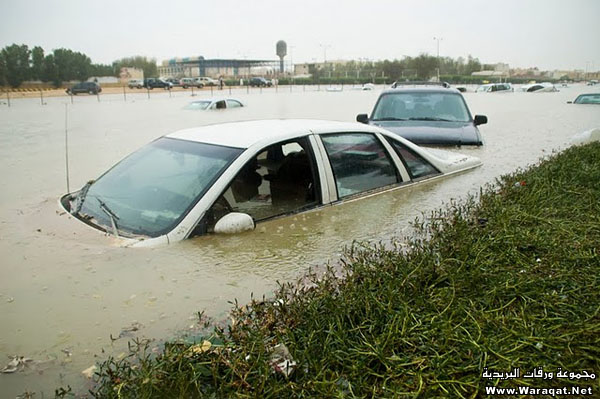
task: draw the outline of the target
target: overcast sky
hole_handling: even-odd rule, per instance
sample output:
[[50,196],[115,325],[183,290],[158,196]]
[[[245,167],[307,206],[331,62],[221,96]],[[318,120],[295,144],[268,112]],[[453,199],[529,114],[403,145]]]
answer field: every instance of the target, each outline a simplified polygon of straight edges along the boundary
[[95,63],[108,63],[127,56],[140,55],[155,58],[158,62],[175,57],[203,56],[207,58],[245,58],[276,59],[275,44],[280,38],[288,43],[288,59],[292,55],[294,63],[324,60],[325,54],[328,60],[367,58],[371,60],[394,59],[426,53],[436,56],[438,43],[433,37],[440,37],[439,48],[440,55],[454,57],[471,55],[486,63],[507,62],[512,67],[538,67],[542,69],[600,69],[600,0],[384,0],[337,1],[315,0],[244,0],[179,1],[127,0],[0,0],[0,48],[15,43],[42,47],[47,52],[63,47],[84,53]]

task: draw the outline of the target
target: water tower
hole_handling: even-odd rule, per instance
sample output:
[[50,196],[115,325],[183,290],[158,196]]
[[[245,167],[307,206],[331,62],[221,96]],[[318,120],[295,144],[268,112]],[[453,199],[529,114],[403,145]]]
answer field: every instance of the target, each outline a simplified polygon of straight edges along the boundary
[[280,72],[283,73],[284,71],[284,58],[287,54],[287,45],[285,41],[281,40],[279,40],[276,44],[276,53],[277,55],[280,59]]

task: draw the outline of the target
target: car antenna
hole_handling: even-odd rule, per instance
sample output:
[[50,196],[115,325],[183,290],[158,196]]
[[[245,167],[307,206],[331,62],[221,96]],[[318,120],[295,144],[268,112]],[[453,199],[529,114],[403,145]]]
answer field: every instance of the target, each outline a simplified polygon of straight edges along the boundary
[[68,151],[68,127],[67,123],[68,109],[68,104],[65,103],[65,159],[66,171],[66,175],[67,193],[70,193],[69,176],[69,172]]

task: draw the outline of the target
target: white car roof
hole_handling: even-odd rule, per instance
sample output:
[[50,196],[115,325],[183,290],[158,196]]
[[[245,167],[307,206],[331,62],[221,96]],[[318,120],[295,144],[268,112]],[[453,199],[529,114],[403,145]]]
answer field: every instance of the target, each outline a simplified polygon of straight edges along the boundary
[[214,124],[182,130],[166,135],[166,137],[198,142],[241,148],[248,148],[253,145],[263,142],[285,140],[313,133],[329,132],[358,131],[381,132],[378,128],[358,123],[303,119],[275,119],[273,120],[260,120]]

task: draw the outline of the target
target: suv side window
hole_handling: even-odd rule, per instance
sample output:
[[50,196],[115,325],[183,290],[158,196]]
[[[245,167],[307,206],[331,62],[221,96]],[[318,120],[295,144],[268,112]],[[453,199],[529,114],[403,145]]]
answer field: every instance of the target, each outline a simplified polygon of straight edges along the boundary
[[388,137],[388,140],[404,164],[412,179],[416,179],[428,176],[435,175],[440,173],[437,169],[422,157],[399,142]]
[[322,135],[321,138],[329,158],[334,175],[339,199],[358,193],[398,183],[400,179],[389,155],[379,140],[374,134],[366,133],[343,133]]
[[196,233],[212,232],[216,223],[221,217],[230,212],[242,212],[250,215],[255,221],[259,221],[286,214],[294,213],[307,208],[318,206],[320,202],[320,195],[317,191],[319,187],[315,162],[307,138],[300,138],[269,146],[261,151],[246,164],[235,177],[229,186],[207,213],[204,219],[196,229]]

